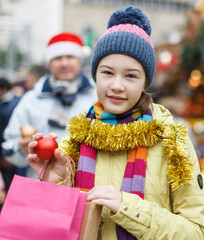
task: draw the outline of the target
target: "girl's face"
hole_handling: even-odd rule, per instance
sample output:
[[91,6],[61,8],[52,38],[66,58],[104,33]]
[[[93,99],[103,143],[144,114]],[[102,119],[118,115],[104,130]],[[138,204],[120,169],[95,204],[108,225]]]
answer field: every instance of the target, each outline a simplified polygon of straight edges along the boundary
[[144,70],[141,64],[135,59],[131,57],[126,55],[116,54],[112,54],[103,58],[99,63],[96,74],[96,83],[98,99],[103,106],[105,112],[109,113],[120,114],[125,112],[129,110],[134,107],[140,98],[141,94],[145,88],[145,78],[146,78]]

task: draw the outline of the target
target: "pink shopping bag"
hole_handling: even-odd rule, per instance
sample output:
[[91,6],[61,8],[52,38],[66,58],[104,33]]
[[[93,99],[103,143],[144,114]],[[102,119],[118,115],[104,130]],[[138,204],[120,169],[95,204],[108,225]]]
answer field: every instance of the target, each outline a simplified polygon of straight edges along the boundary
[[55,240],[77,240],[79,235],[87,196],[87,194],[77,189],[58,185],[46,182],[36,180],[15,175],[6,198],[0,217],[0,239],[3,240]]

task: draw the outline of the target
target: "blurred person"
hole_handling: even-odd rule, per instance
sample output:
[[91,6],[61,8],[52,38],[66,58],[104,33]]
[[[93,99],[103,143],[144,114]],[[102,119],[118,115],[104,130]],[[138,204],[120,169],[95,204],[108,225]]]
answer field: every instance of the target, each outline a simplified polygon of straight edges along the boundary
[[33,88],[35,84],[41,77],[47,73],[48,73],[49,70],[43,65],[34,65],[30,67],[28,75],[25,81],[25,86],[26,90],[29,90]]
[[11,182],[14,174],[15,172],[15,167],[10,163],[6,160],[2,153],[2,144],[4,140],[3,133],[9,121],[11,115],[14,109],[19,102],[21,97],[17,96],[16,96],[8,79],[4,78],[0,78],[0,168],[5,184],[5,190],[8,191]]
[[[22,96],[24,95],[25,91],[32,89],[34,85],[40,77],[42,77],[46,72],[47,74],[48,70],[44,65],[34,65],[28,70],[27,68],[23,67],[22,67],[17,71],[16,75],[18,76],[13,84],[10,83],[7,79],[1,78],[0,86],[1,90],[2,99],[1,104],[1,144],[4,140],[3,139],[3,132],[7,125],[10,117],[15,107]],[[5,159],[5,158],[1,153],[1,156],[0,169],[2,166],[3,170],[3,176],[5,180],[6,184],[6,188],[7,192],[12,180],[14,174],[19,174],[17,175],[25,176],[25,173],[27,169],[27,167],[15,167]],[[25,85],[22,83],[25,82]]]
[[26,66],[22,66],[18,68],[15,72],[15,74],[13,78],[12,84],[12,88],[15,93],[15,95],[19,96],[20,97],[26,92],[25,83],[27,76],[29,72],[28,71],[28,67]]
[[25,92],[25,90],[24,86],[19,85],[21,84],[16,83],[15,84],[14,83],[12,87],[14,94],[18,97],[22,97]]
[[[3,144],[3,153],[8,161],[18,167],[24,167],[28,165],[26,160],[28,144],[32,141],[32,136],[22,137],[21,134],[22,127],[27,126],[31,126],[35,128],[37,132],[42,132],[45,136],[50,132],[56,132],[61,138],[64,134],[64,132],[67,121],[69,119],[77,113],[86,110],[87,105],[93,102],[96,96],[94,88],[87,77],[82,72],[83,50],[83,43],[80,37],[74,34],[66,32],[63,32],[52,37],[48,43],[45,54],[45,62],[48,67],[50,72],[39,79],[33,89],[24,94],[19,104],[13,113],[8,125],[4,133],[5,142]],[[36,178],[37,176],[31,168],[28,168],[26,175],[27,177]]]
[[[24,91],[22,95],[27,91],[31,90],[39,79],[44,75],[49,72],[45,65],[32,65],[31,67],[26,70],[27,69],[23,68],[24,70],[21,74],[21,78],[23,77],[26,79],[20,81],[24,82],[24,87],[21,87],[25,90]],[[23,176],[26,176],[26,171],[27,173],[28,166],[24,167],[16,167],[15,170],[15,174]],[[27,136],[27,134],[26,133],[22,133],[22,125],[20,128],[22,137],[26,137],[22,135],[24,134]],[[29,128],[27,128],[27,131],[29,131]],[[25,129],[24,132],[26,131]]]
[[[92,76],[96,83],[97,94],[98,98],[85,114],[79,114],[70,120],[67,126],[67,135],[61,141],[58,149],[54,152],[55,158],[50,159],[46,173],[46,181],[62,185],[66,183],[68,171],[66,155],[72,157],[77,167],[75,187],[87,192],[87,201],[103,206],[102,212],[99,238],[103,240],[132,240],[136,239],[161,240],[181,240],[204,239],[204,195],[203,182],[196,154],[185,127],[175,123],[170,112],[163,106],[152,102],[152,98],[148,91],[154,78],[155,66],[155,56],[154,47],[150,38],[151,30],[150,22],[142,10],[133,6],[127,6],[119,9],[112,14],[108,23],[108,29],[101,36],[96,44],[92,54],[91,69]],[[36,154],[36,147],[43,134],[35,134],[34,141],[29,144],[29,153],[26,159],[39,175],[47,163]],[[53,133],[49,135],[55,139],[57,135]]]

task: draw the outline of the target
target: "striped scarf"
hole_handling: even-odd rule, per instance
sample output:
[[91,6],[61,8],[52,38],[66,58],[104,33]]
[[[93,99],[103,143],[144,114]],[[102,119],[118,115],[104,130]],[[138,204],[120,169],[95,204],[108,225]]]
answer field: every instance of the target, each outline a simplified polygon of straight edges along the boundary
[[[139,195],[144,200],[144,189],[147,160],[148,147],[139,146],[135,149],[131,149],[128,158],[121,187],[121,191]],[[85,143],[82,143],[80,147],[80,153],[76,181],[76,187],[82,190],[87,192],[94,187],[95,179],[96,150],[93,146],[89,146]],[[117,114],[105,113],[101,104],[98,100],[90,109],[87,114],[87,117],[91,119],[97,119],[103,122],[111,124],[120,124],[127,123],[135,121],[145,120],[151,122],[152,118],[151,110],[149,109],[142,116],[138,108],[134,108],[122,114]],[[124,229],[118,226],[116,230],[117,234],[119,240],[137,239],[134,237]]]

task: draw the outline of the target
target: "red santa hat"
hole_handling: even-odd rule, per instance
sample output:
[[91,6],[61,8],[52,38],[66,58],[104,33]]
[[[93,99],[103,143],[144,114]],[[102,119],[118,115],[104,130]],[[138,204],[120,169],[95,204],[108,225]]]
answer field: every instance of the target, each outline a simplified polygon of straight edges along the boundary
[[54,58],[61,56],[68,55],[77,57],[81,59],[83,58],[83,47],[84,45],[82,39],[78,36],[74,34],[65,32],[58,34],[51,38],[47,45],[47,46],[45,54],[45,61],[47,64]]

